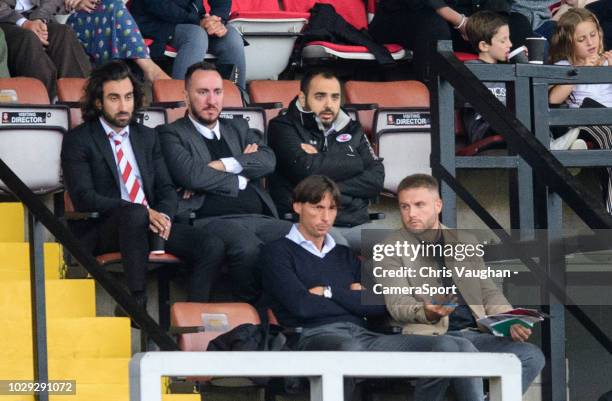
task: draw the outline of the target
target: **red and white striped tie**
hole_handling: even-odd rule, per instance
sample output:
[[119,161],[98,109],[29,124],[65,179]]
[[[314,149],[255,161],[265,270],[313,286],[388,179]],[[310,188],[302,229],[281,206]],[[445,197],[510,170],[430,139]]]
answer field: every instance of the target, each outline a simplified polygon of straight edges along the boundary
[[114,141],[117,160],[121,174],[121,177],[125,185],[131,201],[134,203],[139,203],[145,206],[148,206],[148,204],[142,187],[132,167],[124,153],[122,147],[122,142],[126,137],[126,132],[125,131],[118,134],[110,134],[109,137]]

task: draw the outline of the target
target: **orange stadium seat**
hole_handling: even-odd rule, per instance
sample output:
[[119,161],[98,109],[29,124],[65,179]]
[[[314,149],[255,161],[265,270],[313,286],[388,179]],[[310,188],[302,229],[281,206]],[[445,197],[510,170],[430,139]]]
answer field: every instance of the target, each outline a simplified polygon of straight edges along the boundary
[[282,81],[268,80],[254,80],[249,83],[248,91],[251,102],[257,104],[268,104],[279,103],[280,107],[266,108],[266,120],[268,121],[276,116],[281,109],[289,107],[289,104],[294,97],[299,93],[300,82],[297,80],[286,80]]
[[[179,348],[183,351],[194,351],[199,352],[206,351],[209,343],[220,335],[242,324],[261,324],[260,318],[254,307],[246,303],[203,303],[177,302],[171,306],[171,332],[177,334]],[[187,380],[203,383],[211,382],[212,377],[192,377]]]
[[[359,81],[347,81],[344,86],[344,92],[347,104],[375,104],[379,107],[424,107],[429,108],[429,93],[426,86],[422,83],[418,81],[369,82]],[[374,119],[375,110],[359,110],[359,119],[366,133],[371,136],[373,135]]]
[[364,115],[359,117],[364,124],[364,128],[373,134],[376,149],[385,166],[385,175],[384,190],[394,195],[402,178],[410,174],[419,173],[430,173],[431,136],[430,131],[430,109],[429,92],[426,86],[418,81],[372,82],[349,81],[345,85],[345,94],[347,102],[358,104],[369,103],[377,103],[377,108],[373,111],[358,111]]
[[[60,169],[60,153],[63,136],[69,127],[69,112],[66,106],[49,104],[49,98],[45,87],[40,80],[32,78],[1,78],[0,83],[0,90],[16,95],[17,103],[0,103],[0,157],[27,186],[34,192],[40,194],[52,193],[62,189]],[[0,180],[0,192],[8,192],[7,188]]]
[[[62,78],[58,80],[58,103],[70,107],[70,128],[74,128],[83,122],[80,106],[80,101],[83,95],[84,87],[87,81],[85,78]],[[136,121],[143,124],[148,127],[153,128],[158,125],[167,123],[166,109],[159,107],[144,107],[135,112]]]
[[[186,111],[184,88],[184,80],[157,80],[153,82],[153,106],[160,106],[166,108],[167,112],[167,121],[170,123],[184,116]],[[239,108],[244,106],[241,94],[239,89],[235,84],[228,80],[223,80],[224,90],[224,97],[223,108],[235,107]]]
[[70,109],[70,127],[73,128],[82,123],[82,118],[80,106],[80,101],[84,93],[83,91],[86,80],[85,78],[60,78],[57,82],[57,87],[58,103],[67,105]]

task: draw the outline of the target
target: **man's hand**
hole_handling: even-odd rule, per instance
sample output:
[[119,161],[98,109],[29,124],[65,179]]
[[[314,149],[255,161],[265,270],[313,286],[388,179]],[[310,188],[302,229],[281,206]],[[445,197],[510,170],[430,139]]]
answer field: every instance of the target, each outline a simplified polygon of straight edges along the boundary
[[244,154],[248,154],[257,152],[258,150],[258,145],[254,143],[252,144],[248,144],[245,148],[243,152]]
[[313,146],[309,144],[302,143],[301,145],[300,145],[303,151],[309,154],[316,154],[318,153],[317,149]]
[[48,38],[48,34],[47,25],[41,20],[27,20],[22,26],[22,28],[32,31],[36,35],[43,45],[47,46],[49,45]]
[[358,282],[357,282],[350,284],[350,290],[358,291],[362,291],[364,289],[362,285]]
[[216,170],[223,172],[225,172],[225,165],[219,160],[215,160],[208,163],[208,166]]
[[227,33],[227,29],[223,23],[222,24],[221,18],[217,16],[206,14],[205,17],[200,20],[200,26],[206,31],[209,36],[213,36],[222,37]]
[[514,341],[519,342],[523,342],[527,340],[531,334],[532,333],[531,329],[525,327],[519,324],[515,324],[510,327],[510,334],[513,340]]
[[457,297],[449,296],[447,297],[435,297],[433,302],[426,298],[421,298],[423,304],[424,310],[426,317],[429,321],[437,321],[442,318],[451,314],[455,310],[456,306]]
[[309,292],[314,295],[323,296],[324,294],[325,287],[321,286],[317,286],[309,289]]
[[162,214],[150,208],[148,209],[149,215],[149,227],[151,231],[159,235],[166,240],[169,238],[172,223]]

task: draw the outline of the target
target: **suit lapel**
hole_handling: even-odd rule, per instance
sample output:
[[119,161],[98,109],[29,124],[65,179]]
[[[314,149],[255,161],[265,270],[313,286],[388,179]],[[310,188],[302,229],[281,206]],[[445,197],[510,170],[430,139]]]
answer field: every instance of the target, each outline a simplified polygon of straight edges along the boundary
[[220,119],[219,120],[221,137],[225,140],[233,156],[241,155],[242,151],[239,140],[239,136],[235,134],[235,132],[232,126],[224,121]]
[[211,161],[211,156],[209,151],[205,143],[200,136],[201,136],[199,132],[191,121],[189,117],[184,117],[183,122],[183,129],[189,140],[192,144],[196,151],[202,159],[206,162]]
[[117,165],[113,154],[113,150],[110,143],[108,138],[100,122],[98,121],[92,123],[91,133],[94,141],[99,150],[112,173],[114,178],[116,182],[117,188],[120,188],[120,184],[119,177],[117,170]]

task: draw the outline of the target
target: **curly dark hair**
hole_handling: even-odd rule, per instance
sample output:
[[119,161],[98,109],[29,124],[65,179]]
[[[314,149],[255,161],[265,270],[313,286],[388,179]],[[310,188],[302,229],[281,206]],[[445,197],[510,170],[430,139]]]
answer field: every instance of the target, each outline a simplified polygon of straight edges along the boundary
[[127,64],[120,60],[114,60],[101,65],[93,70],[87,82],[81,102],[81,110],[83,120],[88,122],[97,120],[102,115],[102,111],[96,106],[96,101],[103,102],[103,84],[109,81],[117,81],[129,78],[133,86],[134,102],[134,111],[139,109],[143,106],[144,100],[144,92],[141,83],[135,78]]

